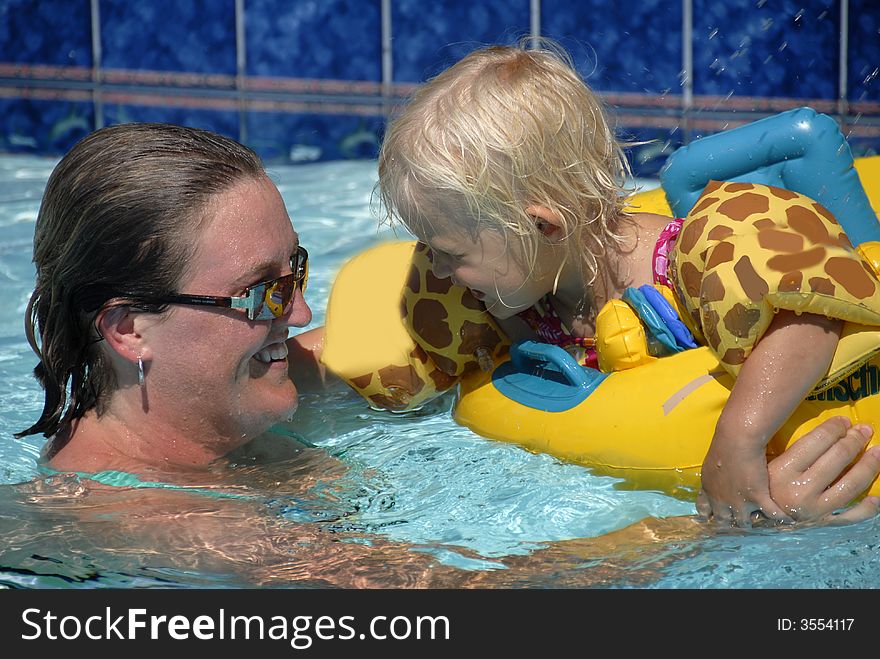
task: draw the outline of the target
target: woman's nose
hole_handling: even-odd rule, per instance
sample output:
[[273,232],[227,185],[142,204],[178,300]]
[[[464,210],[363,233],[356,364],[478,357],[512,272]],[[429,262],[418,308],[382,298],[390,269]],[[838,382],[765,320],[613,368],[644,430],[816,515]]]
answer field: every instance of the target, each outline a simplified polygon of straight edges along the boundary
[[301,288],[298,287],[296,291],[288,312],[286,316],[281,317],[286,319],[286,324],[290,326],[301,327],[307,326],[312,321],[312,312],[303,295]]

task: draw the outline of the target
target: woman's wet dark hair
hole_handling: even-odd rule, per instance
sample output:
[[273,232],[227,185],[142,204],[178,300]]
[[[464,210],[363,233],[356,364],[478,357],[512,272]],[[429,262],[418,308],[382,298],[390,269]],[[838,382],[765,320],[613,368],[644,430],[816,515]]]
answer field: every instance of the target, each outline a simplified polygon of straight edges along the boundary
[[265,177],[264,168],[257,154],[233,140],[207,131],[164,124],[124,124],[98,130],[77,143],[59,163],[49,178],[36,223],[33,256],[36,267],[36,285],[25,316],[26,335],[41,360],[33,372],[45,391],[44,408],[38,421],[16,437],[40,433],[50,438],[94,406],[99,415],[117,380],[100,344],[94,320],[103,308],[120,304],[161,311],[145,302],[173,294],[186,268],[209,201],[241,181]]

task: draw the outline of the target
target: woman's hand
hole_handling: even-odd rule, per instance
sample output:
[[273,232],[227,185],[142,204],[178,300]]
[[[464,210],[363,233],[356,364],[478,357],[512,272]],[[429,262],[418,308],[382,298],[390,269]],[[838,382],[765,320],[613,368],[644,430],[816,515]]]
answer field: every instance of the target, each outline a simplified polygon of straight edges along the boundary
[[870,495],[851,505],[852,501],[869,488],[880,472],[880,446],[870,447],[854,465],[853,462],[871,438],[874,429],[865,424],[852,425],[846,417],[835,417],[824,422],[795,442],[781,455],[772,460],[768,467],[772,498],[796,521],[840,524],[861,521],[877,515],[880,510],[880,498]]

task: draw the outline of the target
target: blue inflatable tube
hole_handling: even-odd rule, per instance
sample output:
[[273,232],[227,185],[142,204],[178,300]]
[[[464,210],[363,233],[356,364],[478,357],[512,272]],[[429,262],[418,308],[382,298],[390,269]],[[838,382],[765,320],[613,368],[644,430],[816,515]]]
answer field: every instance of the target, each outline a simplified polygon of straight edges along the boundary
[[686,217],[708,182],[712,180],[756,183],[785,188],[801,193],[819,202],[835,216],[854,245],[870,241],[880,241],[880,226],[855,169],[852,153],[835,120],[806,107],[788,111],[721,133],[700,139],[676,151],[669,159],[660,173],[660,181],[672,210],[677,217]]

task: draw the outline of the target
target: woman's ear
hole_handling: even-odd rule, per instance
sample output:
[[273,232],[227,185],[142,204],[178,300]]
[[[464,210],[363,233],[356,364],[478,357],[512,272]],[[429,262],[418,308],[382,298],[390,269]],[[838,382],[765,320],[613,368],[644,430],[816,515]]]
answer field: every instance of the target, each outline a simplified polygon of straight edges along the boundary
[[525,208],[525,213],[531,217],[535,223],[536,227],[542,235],[548,238],[555,238],[562,235],[563,222],[561,218],[557,213],[546,207],[541,205],[534,204]]
[[146,345],[141,334],[137,331],[135,319],[139,312],[132,310],[129,306],[120,305],[107,307],[100,311],[95,320],[95,327],[110,348],[124,359],[135,362],[140,358],[148,358]]

